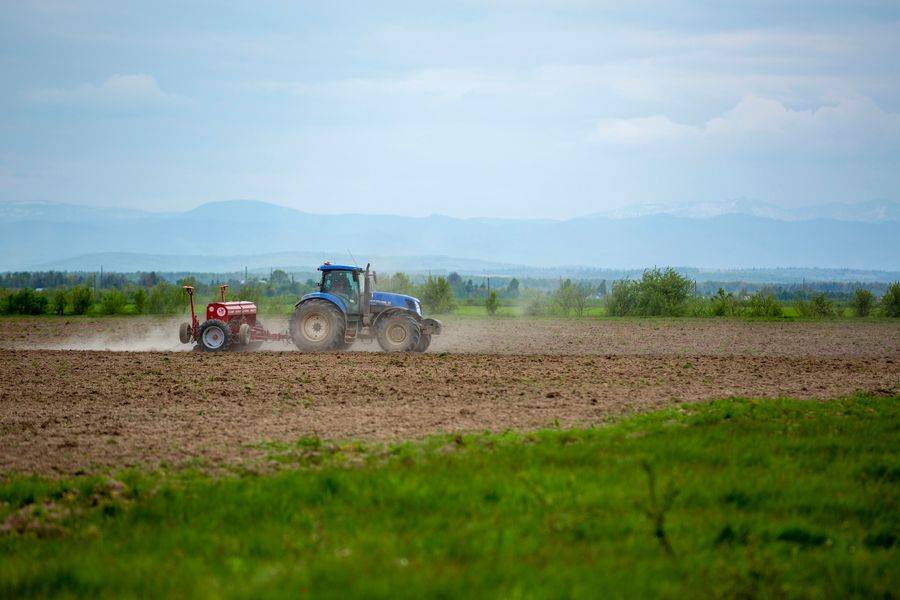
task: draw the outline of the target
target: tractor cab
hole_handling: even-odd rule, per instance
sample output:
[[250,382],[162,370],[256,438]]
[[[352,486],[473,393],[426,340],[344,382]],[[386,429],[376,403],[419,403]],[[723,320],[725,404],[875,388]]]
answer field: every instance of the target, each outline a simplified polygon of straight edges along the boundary
[[365,304],[365,294],[371,291],[365,287],[365,277],[361,276],[365,272],[361,267],[346,265],[337,265],[327,262],[318,268],[322,273],[322,278],[319,286],[322,293],[334,295],[342,299],[346,304],[348,314],[360,314]]

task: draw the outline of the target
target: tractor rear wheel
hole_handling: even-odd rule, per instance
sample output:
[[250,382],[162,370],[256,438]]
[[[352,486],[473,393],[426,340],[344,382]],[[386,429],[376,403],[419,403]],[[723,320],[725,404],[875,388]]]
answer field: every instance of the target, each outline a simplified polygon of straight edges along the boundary
[[420,343],[421,333],[419,326],[415,319],[408,314],[398,313],[386,317],[380,321],[377,327],[377,336],[379,344],[385,352],[407,352],[414,351]]
[[232,341],[232,333],[230,327],[222,321],[213,319],[205,322],[201,325],[198,331],[198,342],[201,349],[208,352],[217,351],[222,351],[228,349]]
[[418,352],[426,352],[430,344],[433,336],[429,333],[421,333],[420,336],[419,342],[413,351]]
[[335,305],[326,300],[312,299],[296,308],[290,320],[290,331],[292,339],[297,348],[303,351],[329,351],[337,349],[344,342],[345,328],[345,322],[343,316]]

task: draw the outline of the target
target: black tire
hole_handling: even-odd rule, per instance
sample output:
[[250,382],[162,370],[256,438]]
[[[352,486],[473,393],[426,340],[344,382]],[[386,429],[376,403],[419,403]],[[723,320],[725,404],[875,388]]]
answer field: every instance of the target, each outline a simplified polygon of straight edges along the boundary
[[413,351],[417,352],[426,352],[431,342],[433,336],[429,333],[421,333],[420,336],[419,342]]
[[181,343],[186,344],[191,342],[192,334],[192,328],[190,323],[184,322],[179,325],[179,339]]
[[296,308],[290,320],[290,331],[293,342],[299,350],[312,352],[331,351],[339,348],[344,343],[345,327],[345,320],[337,307],[329,301],[318,299],[312,299]]
[[232,340],[232,333],[230,327],[222,321],[213,319],[205,322],[199,327],[197,341],[201,350],[208,352],[222,351],[226,350],[231,346]]
[[238,332],[238,339],[243,346],[246,346],[250,344],[251,334],[251,329],[249,324],[244,323],[240,325]]
[[421,331],[417,322],[412,316],[404,313],[397,313],[384,317],[377,325],[377,336],[379,344],[385,352],[412,352],[418,346],[421,336]]

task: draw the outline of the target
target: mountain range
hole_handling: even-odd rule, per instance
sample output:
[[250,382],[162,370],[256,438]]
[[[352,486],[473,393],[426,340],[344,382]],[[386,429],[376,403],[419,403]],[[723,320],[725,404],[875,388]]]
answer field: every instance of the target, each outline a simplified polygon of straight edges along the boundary
[[883,202],[858,205],[823,205],[821,215],[803,219],[803,214],[760,216],[766,205],[741,200],[715,207],[698,205],[652,210],[645,205],[634,214],[596,214],[567,220],[475,218],[463,219],[445,216],[409,217],[375,214],[314,214],[251,199],[210,202],[188,211],[163,213],[51,203],[0,203],[0,270],[75,269],[117,256],[116,270],[163,269],[163,262],[224,271],[220,263],[283,266],[275,260],[314,265],[321,258],[367,261],[375,257],[392,257],[399,270],[415,266],[486,272],[523,264],[532,267],[582,266],[592,268],[638,268],[656,265],[683,265],[716,269],[770,267],[807,267],[900,270],[900,226],[898,202]]

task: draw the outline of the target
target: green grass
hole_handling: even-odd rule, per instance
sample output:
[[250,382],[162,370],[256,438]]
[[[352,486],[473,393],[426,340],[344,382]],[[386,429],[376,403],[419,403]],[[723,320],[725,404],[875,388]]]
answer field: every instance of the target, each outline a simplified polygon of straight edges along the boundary
[[[859,397],[828,402],[727,400],[636,416],[604,428],[440,437],[388,447],[330,443],[307,437],[294,444],[261,443],[284,468],[265,475],[246,473],[218,477],[194,472],[133,472],[117,475],[125,487],[113,486],[98,476],[58,480],[15,476],[0,483],[0,520],[41,507],[31,518],[32,532],[0,535],[0,596],[205,596],[422,597],[775,596],[892,597],[900,585],[900,398]],[[655,495],[649,492],[648,469],[656,481]]]

